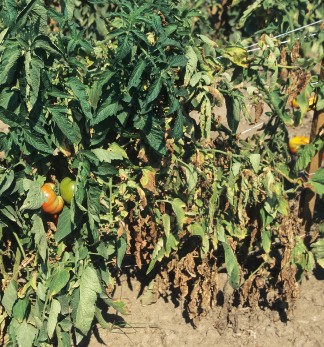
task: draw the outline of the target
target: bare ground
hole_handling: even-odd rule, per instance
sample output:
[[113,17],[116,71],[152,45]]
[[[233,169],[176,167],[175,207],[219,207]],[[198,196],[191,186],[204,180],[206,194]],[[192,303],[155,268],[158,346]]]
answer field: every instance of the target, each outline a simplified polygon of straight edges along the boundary
[[[131,314],[123,317],[127,325],[122,328],[114,325],[110,331],[99,329],[97,336],[93,335],[90,342],[83,346],[96,347],[110,346],[119,347],[148,347],[152,346],[159,347],[168,347],[199,346],[204,347],[219,346],[223,347],[236,346],[267,347],[279,346],[286,347],[319,347],[324,346],[324,335],[323,331],[324,319],[324,274],[319,272],[304,279],[300,288],[300,297],[297,301],[293,311],[287,320],[285,316],[280,317],[278,312],[267,309],[232,308],[228,318],[222,316],[217,308],[208,316],[203,318],[196,329],[186,322],[183,316],[181,307],[175,307],[172,302],[166,302],[161,298],[155,304],[148,306],[143,306],[138,295],[140,291],[140,284],[136,281],[127,281],[126,276],[122,278],[121,286],[117,290],[115,297],[126,302]],[[111,315],[111,319],[122,322],[121,317]]]

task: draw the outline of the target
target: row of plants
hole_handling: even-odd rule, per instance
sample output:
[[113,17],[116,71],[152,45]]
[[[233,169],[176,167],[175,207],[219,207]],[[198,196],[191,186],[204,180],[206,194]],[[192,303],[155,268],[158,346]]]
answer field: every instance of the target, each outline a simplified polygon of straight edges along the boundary
[[[312,270],[314,258],[299,234],[298,220],[293,217],[289,200],[297,195],[304,186],[311,187],[322,194],[324,185],[322,169],[308,180],[300,177],[315,153],[323,148],[323,134],[298,151],[298,159],[294,163],[289,152],[287,125],[300,124],[308,106],[308,95],[317,94],[314,108],[323,109],[323,86],[317,75],[310,76],[322,54],[323,33],[315,40],[303,38],[286,46],[264,34],[258,42],[259,51],[250,56],[241,45],[220,45],[201,31],[199,14],[181,2],[162,1],[68,1],[6,0],[0,4],[0,119],[3,123],[0,135],[1,164],[0,189],[0,273],[2,290],[0,294],[0,343],[9,346],[68,346],[81,343],[96,323],[107,329],[106,313],[109,308],[127,314],[124,303],[112,299],[117,277],[123,273],[123,263],[133,261],[150,282],[146,295],[149,301],[172,290],[185,302],[184,307],[194,324],[215,305],[218,291],[218,273],[227,272],[230,284],[243,304],[273,304],[278,298],[288,303],[295,298],[294,285],[305,270]],[[258,121],[266,104],[270,107],[266,124],[262,132],[247,139],[240,138],[238,129],[242,116],[252,123]],[[262,294],[273,287],[278,293],[275,298],[267,298]],[[296,97],[299,107],[293,111],[289,106]]]

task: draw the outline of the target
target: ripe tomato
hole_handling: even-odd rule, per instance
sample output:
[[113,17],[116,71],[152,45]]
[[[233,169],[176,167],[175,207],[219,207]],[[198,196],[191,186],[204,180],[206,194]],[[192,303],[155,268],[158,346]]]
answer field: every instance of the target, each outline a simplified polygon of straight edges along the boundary
[[291,138],[289,142],[289,149],[292,154],[296,154],[297,150],[303,145],[309,144],[309,138],[304,136],[297,136],[292,138]]
[[74,193],[76,183],[77,182],[68,177],[66,177],[61,181],[60,186],[60,193],[64,201],[69,204],[71,203]]
[[45,183],[41,188],[41,189],[44,193],[47,199],[47,201],[43,203],[42,208],[43,211],[49,214],[56,214],[61,212],[63,208],[64,204],[64,202],[61,196],[57,196],[54,190],[53,189],[56,185],[52,183]]

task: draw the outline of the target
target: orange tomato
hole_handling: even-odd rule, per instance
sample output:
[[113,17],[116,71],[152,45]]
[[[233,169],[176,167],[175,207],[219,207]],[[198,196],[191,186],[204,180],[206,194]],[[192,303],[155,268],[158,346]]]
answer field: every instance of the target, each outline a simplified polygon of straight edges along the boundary
[[295,136],[297,137],[292,137],[289,141],[289,149],[292,154],[296,154],[297,151],[300,147],[301,146],[308,144],[309,144],[310,139],[308,137],[302,136]]
[[57,214],[61,212],[63,208],[64,204],[63,198],[61,196],[57,196],[54,190],[55,184],[51,183],[45,183],[41,188],[44,194],[47,199],[47,201],[43,203],[42,208],[43,211],[49,214]]

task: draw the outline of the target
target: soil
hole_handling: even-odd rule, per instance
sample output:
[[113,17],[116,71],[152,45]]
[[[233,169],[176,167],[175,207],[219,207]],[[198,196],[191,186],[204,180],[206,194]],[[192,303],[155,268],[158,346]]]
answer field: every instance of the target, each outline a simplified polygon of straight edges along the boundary
[[296,301],[294,309],[290,314],[288,318],[268,309],[232,308],[228,318],[221,318],[220,312],[217,308],[206,317],[202,318],[196,330],[182,317],[182,310],[180,306],[176,307],[171,301],[167,302],[161,298],[153,305],[143,306],[138,295],[140,291],[140,283],[134,280],[130,281],[124,276],[120,284],[114,297],[125,301],[131,314],[123,317],[111,314],[110,319],[115,321],[117,325],[112,325],[111,330],[104,330],[99,328],[97,334],[93,335],[89,343],[85,343],[84,346],[95,347],[111,346],[118,347],[167,347],[198,346],[202,347],[219,346],[223,347],[232,346],[271,347],[275,346],[290,347],[319,347],[324,346],[323,326],[324,322],[324,272],[318,271],[303,280],[300,289],[300,298]]

